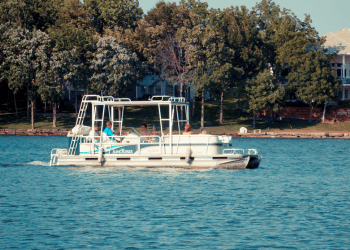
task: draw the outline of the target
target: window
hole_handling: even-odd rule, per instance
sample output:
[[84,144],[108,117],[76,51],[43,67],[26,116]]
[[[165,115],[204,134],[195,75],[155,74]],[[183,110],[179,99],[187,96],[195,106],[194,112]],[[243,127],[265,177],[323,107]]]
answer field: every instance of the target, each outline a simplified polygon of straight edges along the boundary
[[338,98],[341,99],[342,99],[342,91],[338,91]]
[[331,67],[335,67],[335,63],[330,64],[333,66]]
[[342,67],[342,63],[337,63],[337,67]]
[[345,90],[345,99],[348,99],[348,90]]
[[337,69],[337,76],[341,77],[341,69]]

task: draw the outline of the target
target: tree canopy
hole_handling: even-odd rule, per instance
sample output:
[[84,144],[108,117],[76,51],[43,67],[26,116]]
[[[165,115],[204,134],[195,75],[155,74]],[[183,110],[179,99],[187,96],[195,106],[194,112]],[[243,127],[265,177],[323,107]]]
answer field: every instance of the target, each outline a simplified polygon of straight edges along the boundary
[[[250,10],[243,6],[233,6],[223,9],[208,9],[208,3],[197,0],[181,0],[179,4],[160,1],[145,15],[137,0],[5,0],[0,2],[0,80],[15,94],[22,91],[27,93],[27,103],[36,101],[39,97],[43,102],[55,105],[64,95],[65,85],[92,93],[104,92],[109,95],[122,96],[137,86],[138,82],[145,75],[147,63],[149,72],[156,74],[171,84],[180,85],[180,96],[188,86],[192,86],[197,96],[202,96],[204,106],[204,92],[209,92],[212,97],[221,99],[220,124],[224,123],[223,118],[223,100],[230,94],[244,102],[250,111],[256,112],[262,108],[268,108],[274,112],[280,110],[283,93],[282,88],[292,92],[298,98],[309,104],[312,110],[314,106],[335,97],[339,84],[329,62],[334,58],[323,51],[322,46],[325,41],[313,27],[311,18],[307,14],[302,21],[290,10],[282,8],[270,0],[263,0]],[[288,77],[282,77],[282,72],[289,72]]]

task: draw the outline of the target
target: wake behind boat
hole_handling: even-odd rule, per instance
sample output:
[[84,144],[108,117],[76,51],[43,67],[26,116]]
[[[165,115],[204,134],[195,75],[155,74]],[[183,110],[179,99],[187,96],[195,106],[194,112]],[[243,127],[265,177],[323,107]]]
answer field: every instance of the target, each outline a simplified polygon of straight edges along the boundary
[[[261,160],[256,149],[234,149],[232,136],[222,135],[198,134],[181,135],[181,123],[189,123],[189,104],[183,97],[155,96],[149,101],[132,101],[127,98],[114,98],[109,96],[85,95],[81,104],[75,127],[68,135],[70,139],[70,145],[68,149],[52,149],[51,154],[50,165],[107,166],[152,167],[174,167],[194,169],[216,168],[229,169],[250,169],[258,167]],[[123,120],[125,107],[141,107],[158,107],[161,135],[141,135],[134,129],[126,136],[122,136]],[[102,129],[107,118],[107,112],[112,131],[116,125],[120,128],[118,136],[107,136]],[[89,106],[91,111],[91,126],[84,126],[84,119]],[[100,128],[100,135],[90,134],[95,124]],[[186,119],[182,120],[178,117],[180,108],[184,109]],[[120,120],[118,114],[118,108],[121,112]]]

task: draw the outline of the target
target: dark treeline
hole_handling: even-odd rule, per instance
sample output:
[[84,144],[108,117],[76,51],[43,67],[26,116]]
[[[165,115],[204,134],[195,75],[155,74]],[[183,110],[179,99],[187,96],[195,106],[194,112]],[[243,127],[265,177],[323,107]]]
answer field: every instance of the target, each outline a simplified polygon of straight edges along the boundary
[[[326,54],[322,47],[324,40],[312,26],[310,17],[306,15],[304,20],[300,20],[289,10],[283,9],[270,0],[263,0],[250,10],[244,6],[222,9],[209,9],[207,3],[194,0],[183,0],[178,4],[167,2],[160,2],[145,15],[136,0],[85,0],[83,4],[78,0],[5,0],[0,2],[0,79],[1,89],[8,89],[15,100],[18,93],[25,93],[27,105],[27,119],[31,119],[33,129],[36,102],[40,101],[51,106],[54,114],[53,124],[55,128],[57,106],[68,86],[74,89],[83,88],[86,94],[101,94],[122,97],[136,86],[143,77],[156,71],[162,79],[180,86],[180,95],[193,84],[196,96],[201,97],[204,106],[204,93],[208,92],[221,100],[220,123],[223,123],[223,101],[229,92],[234,94],[243,109],[256,115],[262,109],[269,109],[274,113],[279,111],[284,100],[290,95],[309,104],[311,108],[335,97],[338,89],[338,82],[329,62],[335,56]],[[204,108],[200,118],[204,127]],[[282,79],[287,71],[289,76]]]

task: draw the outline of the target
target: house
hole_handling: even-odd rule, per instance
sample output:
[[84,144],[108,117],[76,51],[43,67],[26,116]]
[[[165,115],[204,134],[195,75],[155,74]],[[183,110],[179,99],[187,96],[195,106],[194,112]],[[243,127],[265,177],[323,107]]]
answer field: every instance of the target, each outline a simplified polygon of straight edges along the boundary
[[[142,99],[146,100],[150,97],[154,95],[168,95],[178,97],[180,96],[180,84],[170,84],[168,81],[164,80],[158,75],[154,73],[153,75],[147,75],[145,78],[138,82],[135,93],[135,99]],[[193,85],[191,85],[188,92],[187,92],[183,94],[187,94],[187,99],[192,101],[194,97],[194,92]]]
[[338,93],[338,97],[342,100],[350,100],[349,92],[350,88],[350,28],[345,28],[337,31],[333,33],[333,32],[328,33],[325,35],[326,41],[324,47],[328,49],[328,53],[332,53],[337,52],[334,62],[332,62],[332,66],[335,71],[336,75],[338,76],[342,83],[340,87],[340,91]]

